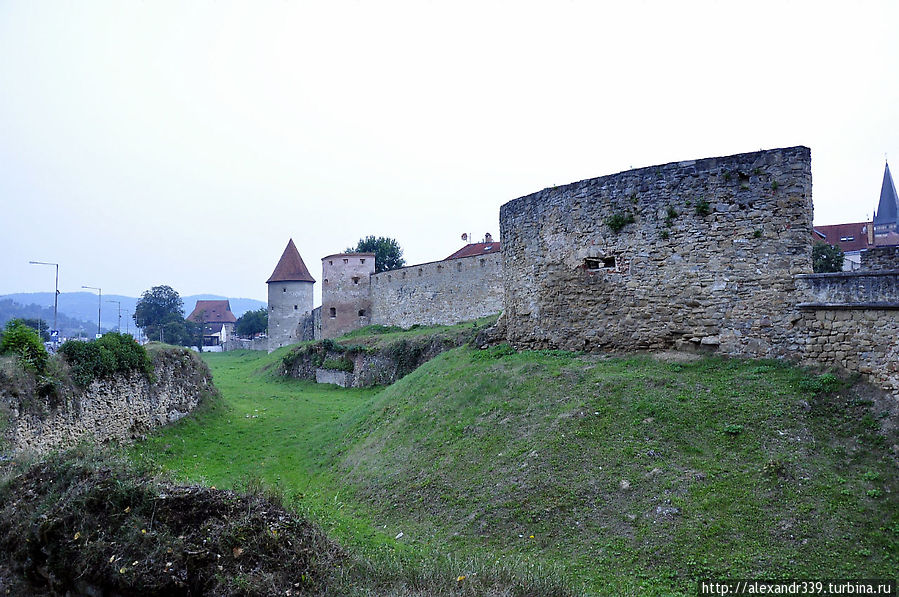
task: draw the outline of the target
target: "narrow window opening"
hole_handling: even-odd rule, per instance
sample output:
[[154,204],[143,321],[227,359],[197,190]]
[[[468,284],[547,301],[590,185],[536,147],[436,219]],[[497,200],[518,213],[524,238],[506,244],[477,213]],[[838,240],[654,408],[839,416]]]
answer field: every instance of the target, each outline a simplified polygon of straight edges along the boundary
[[285,292],[286,294],[286,287],[282,287],[282,292]]
[[329,281],[326,277],[323,281],[324,284],[328,284],[329,282]]
[[485,267],[486,263],[486,261],[485,259],[481,259],[480,258],[479,263],[481,267]]
[[418,271],[418,276],[422,276],[423,275],[423,271],[420,267]]
[[361,264],[364,264],[365,263],[365,259],[363,258],[361,258],[360,261]]
[[333,265],[333,260],[329,260],[329,265]]
[[584,259],[584,267],[588,270],[611,269],[616,269],[617,264],[615,256],[610,256],[608,257],[592,257]]
[[365,311],[364,309],[360,309],[358,312],[359,317],[364,317],[365,315]]
[[294,309],[297,310],[298,310],[298,305],[294,305]]
[[462,270],[462,264],[463,263],[459,262],[456,264],[456,268],[458,272],[461,272]]
[[352,280],[354,284],[358,284],[359,280],[359,277],[354,277],[356,276],[352,277]]
[[335,307],[331,307],[329,310],[330,319],[331,318],[336,318],[336,309]]
[[348,258],[344,258],[343,261],[346,264],[348,264]]

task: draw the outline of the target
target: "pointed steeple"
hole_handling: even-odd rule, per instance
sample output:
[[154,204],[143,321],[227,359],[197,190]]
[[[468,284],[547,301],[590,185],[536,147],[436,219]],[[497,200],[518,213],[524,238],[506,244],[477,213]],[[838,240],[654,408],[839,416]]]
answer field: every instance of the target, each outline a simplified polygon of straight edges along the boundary
[[[895,230],[899,213],[899,199],[887,162],[885,169],[881,192],[878,207],[875,213],[873,220],[875,227],[875,232]],[[891,228],[886,227],[891,224]]]
[[297,249],[292,239],[290,239],[275,269],[266,283],[292,281],[315,282],[315,280],[310,274]]

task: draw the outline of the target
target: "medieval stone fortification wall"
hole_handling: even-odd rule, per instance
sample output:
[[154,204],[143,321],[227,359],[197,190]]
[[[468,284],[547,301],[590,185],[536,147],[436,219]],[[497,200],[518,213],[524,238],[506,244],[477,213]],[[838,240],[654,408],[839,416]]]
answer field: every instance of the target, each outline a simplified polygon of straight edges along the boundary
[[375,324],[400,326],[406,328],[416,325],[453,324],[495,314],[503,310],[503,289],[502,258],[499,253],[482,255],[416,265],[373,275],[371,279],[371,323]]
[[38,397],[34,391],[12,392],[0,383],[0,401],[6,425],[3,435],[3,450],[14,453],[27,452],[45,452],[57,448],[72,445],[85,438],[93,441],[104,442],[112,440],[127,441],[143,436],[153,428],[176,421],[196,408],[205,397],[215,393],[210,372],[199,357],[184,349],[173,349],[158,353],[153,360],[155,379],[152,383],[139,373],[95,381],[85,390],[69,389],[56,399]]
[[370,324],[371,318],[370,276],[375,272],[375,255],[371,253],[341,253],[322,258],[322,305],[320,338],[333,338]]
[[889,270],[899,268],[899,247],[895,246],[871,247],[860,254],[861,264],[861,268],[865,270]]
[[787,356],[797,348],[794,274],[811,272],[812,212],[810,150],[804,146],[649,167],[552,188],[508,202],[500,209],[507,337],[515,346],[533,348],[551,347],[581,350],[706,346],[727,354],[761,357]]

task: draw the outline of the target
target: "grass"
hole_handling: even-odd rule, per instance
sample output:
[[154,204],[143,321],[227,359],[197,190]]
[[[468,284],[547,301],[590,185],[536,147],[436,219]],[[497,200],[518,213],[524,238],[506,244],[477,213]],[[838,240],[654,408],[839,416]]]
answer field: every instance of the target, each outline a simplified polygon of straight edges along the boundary
[[162,465],[182,479],[231,488],[249,476],[258,476],[363,560],[408,579],[440,570],[439,577],[480,570],[548,584],[539,594],[552,594],[561,583],[589,594],[691,595],[699,578],[798,577],[889,578],[899,566],[899,477],[878,423],[865,396],[831,375],[818,376],[778,362],[707,358],[687,363],[670,363],[644,356],[606,358],[553,351],[517,353],[502,345],[483,352],[464,347],[448,351],[386,389],[343,389],[276,377],[272,372],[286,349],[267,355],[248,351],[205,355],[224,400],[203,414],[177,424],[135,448],[136,455]]

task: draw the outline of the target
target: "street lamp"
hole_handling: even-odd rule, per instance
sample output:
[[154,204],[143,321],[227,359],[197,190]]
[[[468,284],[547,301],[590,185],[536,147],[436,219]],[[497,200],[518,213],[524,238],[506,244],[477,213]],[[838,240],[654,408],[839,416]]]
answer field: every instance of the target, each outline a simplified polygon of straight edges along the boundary
[[29,261],[30,264],[34,264],[51,265],[56,267],[56,282],[54,300],[54,322],[53,329],[51,332],[51,340],[55,334],[54,344],[58,339],[57,315],[58,305],[58,297],[59,293],[58,286],[58,278],[59,264],[55,263],[35,261]]
[[116,303],[118,306],[118,319],[117,332],[121,334],[120,324],[121,326],[121,301],[113,300],[109,300],[108,298],[107,302]]
[[91,289],[98,290],[98,324],[97,333],[96,337],[99,338],[101,335],[100,328],[101,314],[102,292],[101,288],[88,286],[83,285],[82,288],[87,289]]

